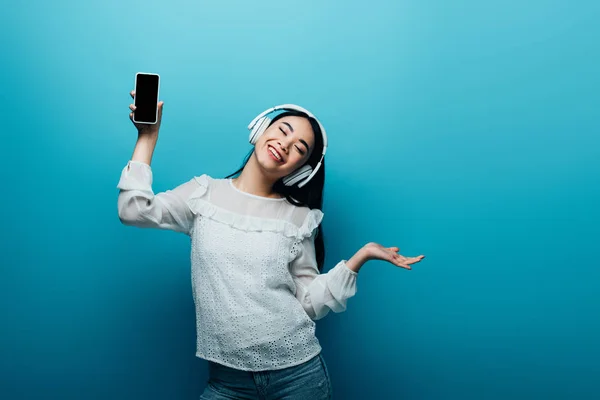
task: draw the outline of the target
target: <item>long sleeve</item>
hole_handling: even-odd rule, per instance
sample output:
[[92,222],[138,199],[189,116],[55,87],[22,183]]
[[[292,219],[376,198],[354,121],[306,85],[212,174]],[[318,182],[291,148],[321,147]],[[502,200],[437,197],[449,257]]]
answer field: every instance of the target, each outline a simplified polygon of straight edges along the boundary
[[290,270],[296,286],[296,296],[311,319],[318,320],[327,315],[330,310],[338,313],[346,310],[347,300],[357,292],[356,285],[357,273],[347,267],[344,260],[340,261],[336,266],[326,273],[320,274],[317,267],[314,242],[317,231],[315,228],[311,236],[304,238],[294,249],[300,253],[290,264]]
[[122,224],[146,228],[155,228],[175,231],[189,234],[193,221],[193,214],[187,202],[190,196],[200,185],[195,178],[172,189],[154,195],[152,188],[152,171],[149,165],[141,162],[130,160],[122,171],[120,180],[117,186],[120,190],[118,198],[118,214]]

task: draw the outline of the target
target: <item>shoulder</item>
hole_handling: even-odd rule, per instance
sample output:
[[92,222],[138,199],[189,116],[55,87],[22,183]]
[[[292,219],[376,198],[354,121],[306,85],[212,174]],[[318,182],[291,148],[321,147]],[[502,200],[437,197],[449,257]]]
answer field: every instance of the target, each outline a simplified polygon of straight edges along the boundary
[[195,175],[194,174],[193,179],[200,183],[207,184],[211,181],[214,181],[215,179],[209,175],[207,174],[201,174],[199,175]]
[[210,190],[215,186],[215,182],[219,181],[206,174],[202,174],[200,175],[195,175],[190,179],[190,183],[193,182],[195,183],[195,189],[191,195],[190,200],[198,199],[200,198],[207,197]]
[[198,175],[194,175],[192,179],[193,180],[197,182],[200,186],[203,186],[207,188],[219,185],[226,181],[226,179],[216,178],[215,178],[208,174],[202,174]]
[[313,209],[307,206],[299,206],[286,201],[286,205],[290,208],[290,221],[295,225],[301,229],[311,231],[319,226],[322,221],[324,214],[321,210],[315,208]]

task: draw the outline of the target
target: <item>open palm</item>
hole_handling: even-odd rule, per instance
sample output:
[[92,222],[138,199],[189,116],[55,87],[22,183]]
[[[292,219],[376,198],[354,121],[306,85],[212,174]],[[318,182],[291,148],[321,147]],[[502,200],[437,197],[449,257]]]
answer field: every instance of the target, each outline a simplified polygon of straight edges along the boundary
[[398,254],[400,250],[398,247],[384,247],[377,243],[371,242],[364,246],[365,253],[368,260],[380,260],[387,261],[397,266],[407,269],[412,269],[410,265],[419,262],[426,256],[420,255],[416,257],[408,257]]

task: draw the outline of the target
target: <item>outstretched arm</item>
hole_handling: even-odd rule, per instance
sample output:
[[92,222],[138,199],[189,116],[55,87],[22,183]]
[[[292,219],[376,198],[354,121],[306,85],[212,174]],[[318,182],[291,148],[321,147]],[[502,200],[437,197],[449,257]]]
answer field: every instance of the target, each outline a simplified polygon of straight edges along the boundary
[[[290,271],[296,286],[295,295],[311,319],[316,320],[323,318],[331,310],[337,313],[345,311],[347,300],[356,294],[356,281],[357,273],[349,268],[345,260],[340,261],[336,266],[326,273],[319,273],[315,253],[314,241],[317,230],[315,229],[311,236],[305,238],[295,246],[300,253],[298,257],[291,262]],[[352,263],[356,266],[356,260]]]
[[320,274],[317,267],[314,244],[316,229],[311,236],[302,240],[298,247],[300,254],[291,264],[291,271],[296,287],[295,295],[311,319],[318,320],[327,315],[331,310],[337,313],[345,311],[348,299],[356,294],[356,281],[359,270],[368,260],[384,260],[402,268],[411,269],[410,264],[414,264],[424,258],[424,255],[408,258],[398,254],[400,248],[394,247],[386,248],[376,243],[369,243],[356,252],[349,260],[342,260],[336,266],[326,273]]

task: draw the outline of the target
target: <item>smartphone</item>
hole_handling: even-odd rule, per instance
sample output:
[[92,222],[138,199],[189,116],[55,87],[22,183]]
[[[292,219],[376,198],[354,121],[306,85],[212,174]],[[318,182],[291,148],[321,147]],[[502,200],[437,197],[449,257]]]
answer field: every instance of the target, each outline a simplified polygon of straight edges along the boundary
[[135,78],[135,87],[134,104],[136,108],[133,113],[133,122],[147,124],[156,124],[158,119],[159,82],[160,78],[158,74],[141,72],[137,72]]

